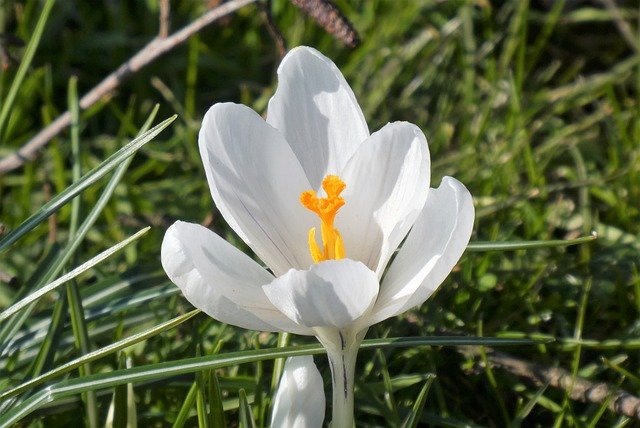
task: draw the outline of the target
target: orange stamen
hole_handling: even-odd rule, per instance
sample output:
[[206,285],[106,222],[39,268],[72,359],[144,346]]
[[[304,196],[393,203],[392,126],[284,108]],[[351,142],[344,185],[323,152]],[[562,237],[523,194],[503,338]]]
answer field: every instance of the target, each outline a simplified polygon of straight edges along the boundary
[[318,215],[321,221],[321,234],[323,245],[322,249],[318,246],[315,238],[316,228],[310,228],[308,237],[309,247],[312,258],[317,263],[321,261],[333,259],[340,259],[345,257],[344,245],[340,233],[334,226],[335,217],[340,208],[345,204],[344,199],[339,194],[346,188],[346,184],[337,176],[333,175],[327,175],[322,182],[322,187],[327,195],[325,198],[319,198],[314,190],[302,192],[300,196],[300,202],[305,207]]

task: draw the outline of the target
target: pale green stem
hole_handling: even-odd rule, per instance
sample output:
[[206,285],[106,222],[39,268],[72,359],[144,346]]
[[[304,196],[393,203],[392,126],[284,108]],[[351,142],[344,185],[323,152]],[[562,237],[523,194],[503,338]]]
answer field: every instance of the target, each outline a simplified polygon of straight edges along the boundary
[[358,334],[353,334],[347,331],[339,331],[335,330],[332,335],[322,334],[317,337],[326,349],[332,375],[333,396],[332,405],[332,417],[331,428],[350,428],[354,427],[354,392],[355,370],[356,363],[359,347],[366,333],[366,329]]
[[354,386],[355,366],[357,355],[357,347],[347,347],[344,351],[337,349],[327,351],[332,374],[333,387],[332,428],[350,428],[354,426]]

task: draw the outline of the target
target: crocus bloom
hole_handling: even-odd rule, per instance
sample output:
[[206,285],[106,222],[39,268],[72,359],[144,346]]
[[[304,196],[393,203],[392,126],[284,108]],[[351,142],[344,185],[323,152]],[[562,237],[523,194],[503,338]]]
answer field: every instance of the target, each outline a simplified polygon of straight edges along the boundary
[[289,357],[285,363],[279,386],[274,399],[271,421],[271,427],[278,428],[309,428],[322,427],[325,410],[325,398],[322,378],[311,356]]
[[[430,188],[430,157],[425,136],[415,124],[394,121],[371,135],[353,93],[335,64],[314,49],[302,47],[291,50],[278,68],[279,87],[269,103],[266,121],[248,107],[230,103],[215,104],[205,115],[199,137],[199,146],[213,200],[229,225],[267,265],[267,270],[210,230],[196,224],[177,222],[168,229],[162,245],[162,261],[165,271],[192,304],[218,320],[252,330],[282,331],[315,336],[326,348],[333,375],[333,426],[351,426],[353,421],[353,380],[357,350],[369,326],[423,303],[443,281],[464,252],[472,230],[474,211],[470,194],[459,181],[446,176],[438,188]],[[388,268],[388,262],[403,239],[404,243]]]

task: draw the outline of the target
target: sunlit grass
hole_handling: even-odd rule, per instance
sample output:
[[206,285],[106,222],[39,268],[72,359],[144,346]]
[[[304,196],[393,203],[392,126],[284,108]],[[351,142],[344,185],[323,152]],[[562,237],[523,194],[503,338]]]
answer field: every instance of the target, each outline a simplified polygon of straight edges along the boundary
[[[437,294],[419,309],[371,328],[368,339],[454,335],[537,339],[541,342],[501,349],[517,357],[549,367],[561,367],[595,382],[603,381],[639,396],[640,278],[640,56],[619,34],[611,11],[592,7],[543,9],[538,2],[404,1],[335,1],[359,31],[363,43],[354,50],[344,48],[287,1],[273,1],[274,18],[289,45],[313,45],[335,60],[353,88],[373,131],[390,121],[407,120],[420,125],[430,142],[434,186],[447,174],[460,179],[473,193],[477,216],[471,247]],[[76,421],[82,414],[87,425],[103,425],[118,376],[134,385],[139,426],[191,426],[221,420],[215,410],[222,406],[226,423],[234,424],[251,411],[259,426],[267,423],[274,386],[273,374],[278,336],[232,328],[200,314],[183,318],[169,329],[162,324],[192,310],[160,269],[159,252],[163,232],[176,218],[205,223],[246,251],[212,206],[196,144],[200,118],[212,103],[222,101],[242,102],[263,113],[274,88],[277,51],[253,5],[226,21],[214,24],[134,77],[113,96],[78,114],[77,126],[54,139],[34,162],[0,177],[0,220],[8,229],[0,243],[0,270],[7,279],[0,282],[0,312],[149,224],[153,229],[130,246],[0,323],[0,420],[23,416],[25,424],[56,426]],[[399,426],[404,421],[445,426],[622,426],[633,423],[602,406],[571,400],[563,390],[538,385],[457,351],[456,346],[420,345],[360,352],[355,407],[359,426]],[[35,30],[44,3],[30,0],[7,3],[0,15],[0,28],[29,42],[37,37],[38,47],[21,81],[15,66],[0,74],[0,112],[0,157],[7,156],[76,101],[70,76],[77,75],[80,96],[157,34],[156,2],[119,2],[98,6],[57,2],[47,17],[42,39]],[[176,30],[205,11],[202,1],[174,4],[171,27]],[[279,340],[295,352],[320,351],[309,338],[290,336]],[[176,113],[179,117],[141,138],[128,152],[118,152],[140,133]],[[619,9],[638,37],[638,8]],[[209,361],[196,380],[195,368],[183,368],[192,361]],[[318,355],[315,360],[329,383],[327,360]],[[119,369],[123,351],[131,359],[133,370]],[[144,376],[168,365],[172,376]],[[17,58],[25,60],[25,50],[11,48]],[[89,386],[94,379],[106,380],[103,388]],[[81,192],[74,208],[70,202],[76,188]],[[15,97],[8,96],[15,81],[20,82]],[[25,383],[40,375],[47,383]],[[101,357],[81,359],[89,351]],[[67,395],[63,385],[76,385]]]

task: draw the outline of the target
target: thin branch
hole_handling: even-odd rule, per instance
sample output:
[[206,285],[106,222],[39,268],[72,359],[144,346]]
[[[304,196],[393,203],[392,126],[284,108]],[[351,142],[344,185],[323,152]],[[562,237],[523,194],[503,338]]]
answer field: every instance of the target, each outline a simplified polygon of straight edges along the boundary
[[169,0],[160,0],[159,7],[160,11],[159,22],[159,27],[158,38],[164,38],[168,37],[170,29],[170,4]]
[[[231,0],[214,9],[209,11],[199,18],[167,38],[155,38],[80,99],[79,104],[82,109],[86,109],[113,92],[117,88],[127,79],[160,56],[186,41],[189,37],[215,21],[257,0]],[[22,166],[26,161],[35,159],[40,149],[70,124],[71,118],[70,111],[66,111],[36,135],[16,152],[0,160],[0,175]]]
[[266,2],[262,2],[258,3],[262,18],[270,35],[274,41],[278,50],[279,55],[281,60],[285,56],[287,51],[286,42],[275,21],[271,12],[271,0],[267,0]]
[[[612,412],[640,420],[640,399],[626,391],[602,382],[593,382],[581,377],[573,377],[570,372],[562,368],[544,366],[523,360],[495,350],[491,348],[485,347],[488,364],[503,369],[517,376],[525,378],[539,385],[549,384],[550,386],[564,390],[571,399],[588,403],[603,404],[607,402],[607,406]],[[476,358],[480,356],[480,347],[456,347],[460,353],[471,358]]]
[[348,46],[353,48],[359,44],[359,37],[354,27],[342,12],[329,0],[291,0],[292,3],[314,19],[323,28],[337,39],[340,40]]

